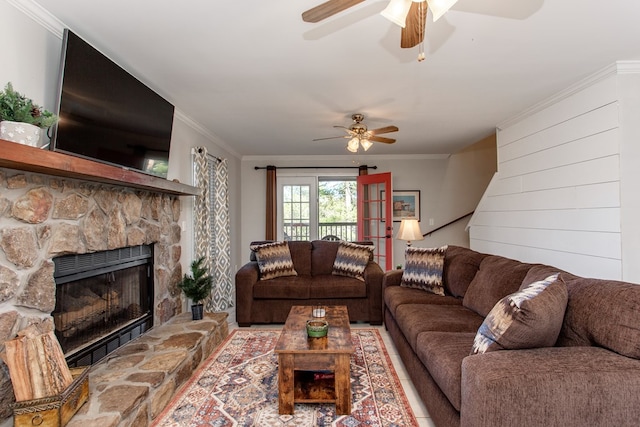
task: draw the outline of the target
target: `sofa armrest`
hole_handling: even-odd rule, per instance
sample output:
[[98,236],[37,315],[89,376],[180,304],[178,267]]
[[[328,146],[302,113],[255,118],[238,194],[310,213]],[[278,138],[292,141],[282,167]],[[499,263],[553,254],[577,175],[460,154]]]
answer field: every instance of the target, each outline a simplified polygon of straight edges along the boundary
[[565,427],[601,425],[614,426],[633,426],[640,418],[640,361],[622,356],[602,348],[594,347],[553,347],[527,350],[498,351],[465,357],[462,364],[461,399],[461,427],[502,426],[561,426]]
[[253,286],[259,281],[259,269],[257,261],[251,261],[243,266],[237,271],[235,276],[236,298],[236,320],[240,326],[249,326],[251,323],[251,318],[253,295]]
[[364,278],[367,288],[367,297],[369,301],[369,320],[372,325],[378,325],[382,324],[382,318],[383,314],[382,305],[382,281],[384,276],[384,272],[380,266],[375,262],[371,261],[367,265],[364,272]]
[[382,283],[383,290],[390,286],[400,286],[403,270],[401,269],[395,269],[397,270],[392,270],[385,272]]

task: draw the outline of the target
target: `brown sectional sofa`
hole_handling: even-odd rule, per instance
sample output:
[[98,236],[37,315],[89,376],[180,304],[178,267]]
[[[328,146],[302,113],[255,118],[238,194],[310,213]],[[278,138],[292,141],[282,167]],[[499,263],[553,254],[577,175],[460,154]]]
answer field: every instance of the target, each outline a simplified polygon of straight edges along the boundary
[[[402,270],[388,271],[383,280],[384,321],[410,377],[436,426],[490,427],[505,426],[577,426],[640,426],[640,285],[616,281],[581,278],[547,265],[524,263],[507,258],[479,253],[462,247],[448,246],[445,256],[443,278],[446,296],[435,295],[422,290],[400,286]],[[568,290],[568,301],[560,334],[554,347],[495,351],[470,355],[476,333],[486,316],[498,300],[558,271]]]
[[382,325],[382,280],[384,272],[375,261],[369,261],[364,272],[364,282],[355,278],[332,275],[333,267],[340,242],[334,241],[315,240],[313,241],[288,241],[289,248],[297,276],[278,277],[270,280],[259,280],[259,270],[257,261],[253,260],[241,267],[236,274],[236,316],[239,326],[248,326],[259,323],[284,323],[292,306],[318,304],[347,306],[351,322],[363,321],[376,325]]

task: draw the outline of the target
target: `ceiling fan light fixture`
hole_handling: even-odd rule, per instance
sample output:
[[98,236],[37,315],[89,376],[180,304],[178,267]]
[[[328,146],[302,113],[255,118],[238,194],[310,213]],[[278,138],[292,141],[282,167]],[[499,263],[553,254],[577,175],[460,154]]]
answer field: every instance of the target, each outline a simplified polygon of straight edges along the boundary
[[362,139],[361,138],[360,143],[365,151],[366,151],[374,144],[368,139]]
[[435,22],[447,12],[458,0],[428,0],[428,6],[431,11],[433,15],[433,21]]
[[391,0],[387,6],[380,14],[384,17],[400,27],[405,28],[406,24],[406,19],[409,12],[411,6],[412,0]]
[[357,137],[353,137],[355,138],[350,139],[347,144],[347,150],[353,153],[357,153],[359,146],[359,140]]

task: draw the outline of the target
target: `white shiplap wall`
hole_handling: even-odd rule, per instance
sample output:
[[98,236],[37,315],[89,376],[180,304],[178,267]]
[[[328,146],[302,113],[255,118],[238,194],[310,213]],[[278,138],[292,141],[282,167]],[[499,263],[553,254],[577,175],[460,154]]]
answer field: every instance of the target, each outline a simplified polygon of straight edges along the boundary
[[474,250],[506,256],[524,261],[550,264],[582,276],[622,279],[621,178],[621,106],[618,82],[617,66],[612,66],[515,119],[501,125],[497,136],[498,152],[498,170],[470,222],[470,244]]

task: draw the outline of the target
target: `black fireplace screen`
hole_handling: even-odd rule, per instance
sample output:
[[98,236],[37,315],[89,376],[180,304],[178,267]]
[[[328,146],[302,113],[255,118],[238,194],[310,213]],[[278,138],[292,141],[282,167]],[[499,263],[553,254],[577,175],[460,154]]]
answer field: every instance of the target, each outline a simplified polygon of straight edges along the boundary
[[89,254],[69,255],[54,259],[56,287],[56,308],[52,314],[55,326],[55,331],[70,366],[80,366],[93,364],[110,352],[141,334],[152,326],[153,320],[151,309],[153,298],[153,263],[152,248],[145,245]]

